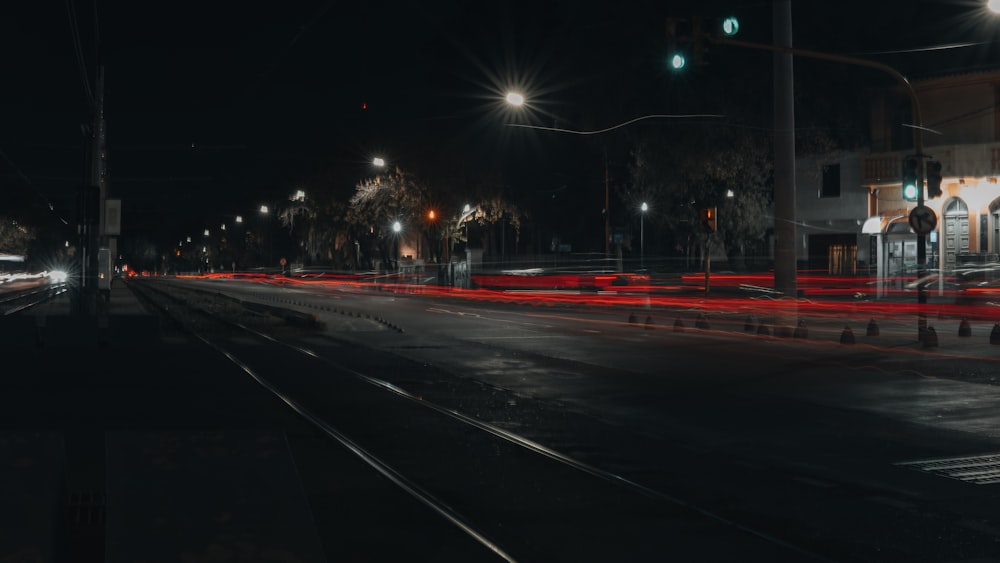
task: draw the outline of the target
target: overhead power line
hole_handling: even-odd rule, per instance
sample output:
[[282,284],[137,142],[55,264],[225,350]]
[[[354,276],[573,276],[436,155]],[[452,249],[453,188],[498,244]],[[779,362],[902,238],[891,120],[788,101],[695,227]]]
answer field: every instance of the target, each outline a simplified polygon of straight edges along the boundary
[[73,0],[66,0],[66,4],[69,18],[71,34],[78,67],[83,83],[85,93],[90,106],[94,107],[95,103],[93,93],[88,76],[79,34],[79,30]]

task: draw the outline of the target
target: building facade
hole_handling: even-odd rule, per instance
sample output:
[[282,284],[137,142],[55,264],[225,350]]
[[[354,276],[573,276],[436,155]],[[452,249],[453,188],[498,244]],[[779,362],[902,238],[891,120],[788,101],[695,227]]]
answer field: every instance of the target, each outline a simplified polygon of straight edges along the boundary
[[[875,96],[872,106],[870,151],[832,154],[796,160],[796,204],[798,227],[797,255],[800,264],[831,274],[868,274],[878,278],[879,293],[899,287],[921,267],[917,262],[917,236],[907,220],[916,203],[903,198],[902,190],[903,161],[915,152],[913,115],[907,92],[888,90]],[[1000,71],[942,77],[913,83],[922,116],[922,160],[941,162],[941,196],[923,200],[936,216],[936,226],[925,237],[925,269],[947,271],[972,263],[997,262],[1000,251],[1000,113]]]

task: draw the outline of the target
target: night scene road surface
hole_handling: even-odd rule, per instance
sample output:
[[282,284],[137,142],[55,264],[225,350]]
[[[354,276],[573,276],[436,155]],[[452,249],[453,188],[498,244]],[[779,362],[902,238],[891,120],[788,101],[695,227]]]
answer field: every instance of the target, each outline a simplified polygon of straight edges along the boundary
[[[188,280],[140,283],[183,284],[309,313],[321,321],[323,329],[295,333],[300,346],[360,373],[370,374],[412,395],[495,426],[623,482],[626,488],[645,491],[665,506],[688,509],[696,522],[706,518],[729,530],[738,529],[778,552],[771,560],[943,561],[995,557],[994,490],[990,477],[998,462],[994,345],[989,344],[990,323],[976,323],[970,337],[960,338],[944,327],[958,320],[933,319],[941,330],[940,347],[928,348],[915,341],[915,322],[895,318],[882,323],[878,336],[867,336],[863,322],[855,326],[856,344],[841,344],[842,322],[825,318],[811,319],[807,339],[776,338],[745,330],[743,312],[709,311],[710,328],[697,330],[698,309],[666,311],[562,306],[540,307],[375,290],[366,292]],[[659,538],[624,535],[618,549],[658,549]],[[562,557],[523,546],[526,559]],[[681,559],[690,554],[666,531],[662,532]],[[509,531],[534,519],[524,514],[503,524]],[[605,561],[583,537],[577,548]],[[544,472],[538,471],[538,487],[546,489]],[[641,323],[655,314],[655,325]],[[604,536],[599,544],[616,546]],[[683,330],[673,321],[684,318]]]

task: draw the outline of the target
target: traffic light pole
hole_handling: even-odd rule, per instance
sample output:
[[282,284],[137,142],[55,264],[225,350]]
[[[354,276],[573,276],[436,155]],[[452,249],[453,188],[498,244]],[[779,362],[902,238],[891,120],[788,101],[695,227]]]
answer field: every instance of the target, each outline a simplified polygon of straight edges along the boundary
[[[914,150],[919,161],[917,181],[917,207],[924,206],[925,155],[923,153],[923,126],[919,100],[913,87],[907,78],[890,66],[875,61],[784,46],[763,44],[732,39],[727,37],[719,37],[709,34],[707,38],[712,43],[775,52],[871,68],[888,74],[904,87],[910,98],[912,113]],[[918,307],[918,339],[923,342],[927,329],[927,319],[924,305],[927,303],[926,289],[920,284],[917,291]],[[926,234],[917,232],[917,278],[923,278],[926,274]]]

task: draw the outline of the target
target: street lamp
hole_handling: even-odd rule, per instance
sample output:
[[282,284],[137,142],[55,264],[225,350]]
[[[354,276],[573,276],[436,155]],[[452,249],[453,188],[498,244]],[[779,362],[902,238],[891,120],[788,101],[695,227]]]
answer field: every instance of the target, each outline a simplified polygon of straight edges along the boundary
[[987,8],[993,13],[1000,14],[1000,0],[988,0],[987,4]]
[[392,229],[394,233],[394,244],[395,248],[394,257],[397,273],[399,270],[400,259],[399,254],[399,235],[401,231],[402,227],[401,223],[397,219],[392,225]]
[[645,271],[644,262],[644,217],[645,213],[648,209],[648,206],[646,202],[641,203],[640,226],[640,240],[641,262],[641,269]]

